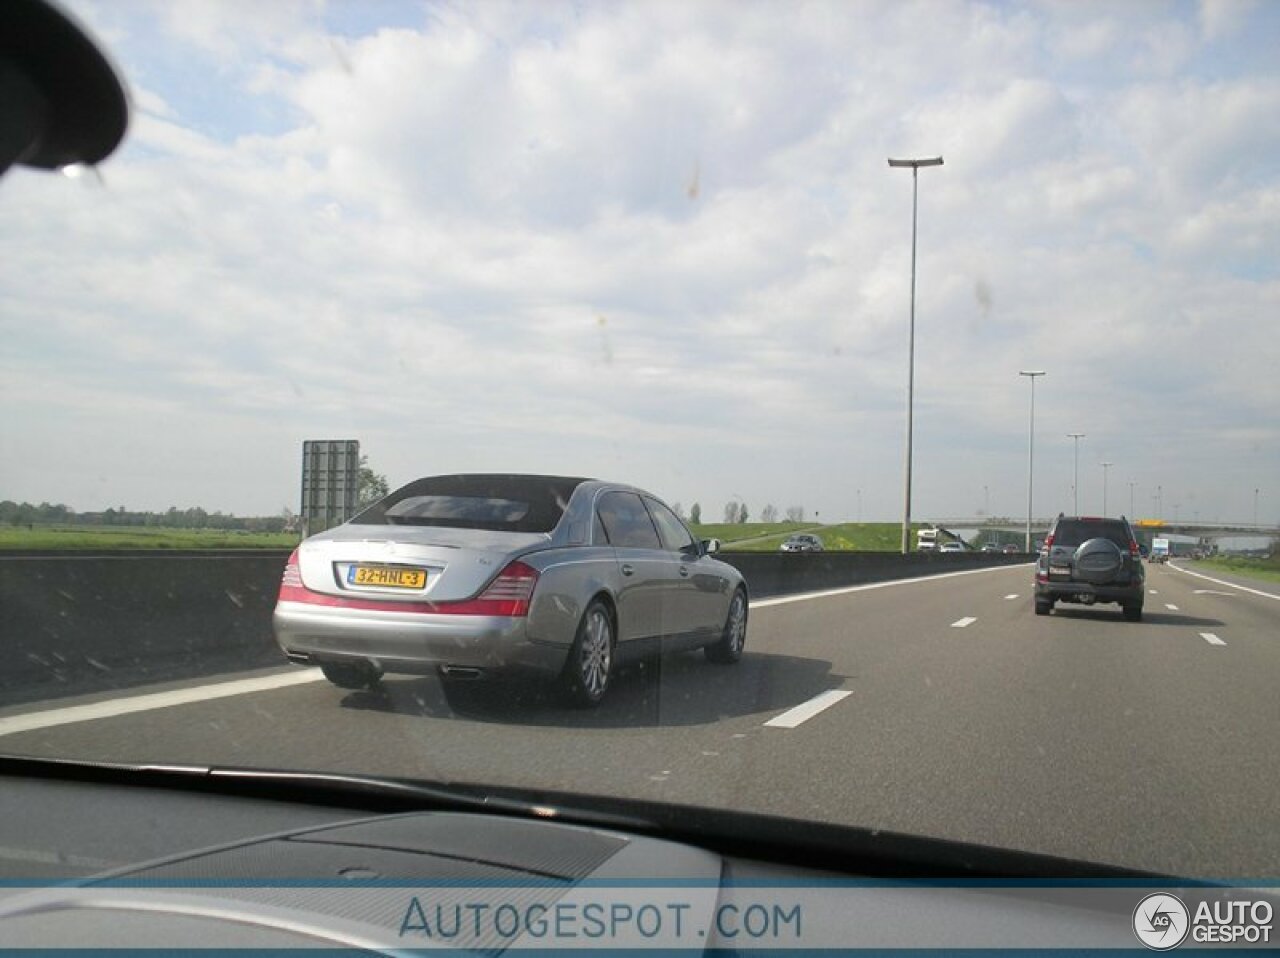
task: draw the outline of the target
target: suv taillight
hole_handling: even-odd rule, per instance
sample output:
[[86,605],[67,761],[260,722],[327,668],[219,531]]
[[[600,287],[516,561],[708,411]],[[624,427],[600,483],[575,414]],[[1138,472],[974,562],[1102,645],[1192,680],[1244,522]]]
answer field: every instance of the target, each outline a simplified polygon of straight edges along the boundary
[[1044,541],[1044,549],[1048,550],[1048,549],[1052,547],[1054,540],[1054,535],[1051,531],[1046,537]]

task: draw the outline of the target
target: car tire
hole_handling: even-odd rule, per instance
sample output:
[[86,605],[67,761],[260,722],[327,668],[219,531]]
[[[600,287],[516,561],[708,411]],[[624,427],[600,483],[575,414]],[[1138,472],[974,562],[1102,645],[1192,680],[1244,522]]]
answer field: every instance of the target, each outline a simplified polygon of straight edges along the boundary
[[567,704],[577,708],[593,708],[599,705],[608,689],[613,671],[616,644],[614,621],[610,607],[602,599],[595,599],[588,606],[580,622],[560,679],[562,693]]
[[1035,614],[1039,616],[1046,616],[1050,614],[1054,604],[1052,600],[1036,600],[1034,604]]
[[1141,622],[1143,613],[1143,605],[1139,603],[1137,604],[1128,604],[1123,606],[1123,614],[1125,619],[1130,622]]
[[720,638],[714,643],[704,647],[704,653],[708,661],[718,664],[733,664],[740,660],[745,646],[748,612],[748,603],[744,589],[737,589],[730,603]]
[[382,671],[369,662],[357,662],[355,663],[325,663],[321,665],[322,672],[327,680],[336,687],[348,690],[359,690],[370,689],[377,685],[382,675]]

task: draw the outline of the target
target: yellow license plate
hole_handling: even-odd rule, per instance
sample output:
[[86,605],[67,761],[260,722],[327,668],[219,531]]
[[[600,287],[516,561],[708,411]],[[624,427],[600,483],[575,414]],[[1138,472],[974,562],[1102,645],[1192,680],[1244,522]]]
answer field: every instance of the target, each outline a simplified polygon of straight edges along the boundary
[[349,567],[347,578],[348,584],[411,589],[421,589],[426,583],[426,570],[420,569],[393,567],[356,565]]

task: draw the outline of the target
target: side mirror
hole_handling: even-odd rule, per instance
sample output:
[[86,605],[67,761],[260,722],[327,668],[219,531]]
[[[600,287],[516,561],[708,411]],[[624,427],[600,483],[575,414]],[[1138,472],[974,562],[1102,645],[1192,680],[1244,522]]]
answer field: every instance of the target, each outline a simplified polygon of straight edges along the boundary
[[722,543],[718,538],[713,538],[709,539],[703,540],[700,543],[702,554],[707,555],[718,553],[721,549]]

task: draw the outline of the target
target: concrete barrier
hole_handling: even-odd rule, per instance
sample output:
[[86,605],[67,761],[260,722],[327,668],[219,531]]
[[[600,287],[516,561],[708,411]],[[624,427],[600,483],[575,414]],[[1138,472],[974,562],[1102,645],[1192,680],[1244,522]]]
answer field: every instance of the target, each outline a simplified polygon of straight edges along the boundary
[[[240,551],[52,553],[0,554],[0,706],[239,671],[284,663],[271,631],[271,613],[288,551]],[[742,570],[754,597],[758,598],[1027,561],[1029,557],[984,554],[800,553],[723,552],[718,557]]]
[[753,596],[759,598],[931,575],[967,569],[1026,563],[1030,561],[1030,556],[1018,554],[916,552],[904,555],[896,552],[831,552],[811,553],[739,552],[725,551],[716,556],[742,571]]
[[279,664],[283,661],[271,635],[270,617],[288,551],[55,553],[0,556],[0,706]]

